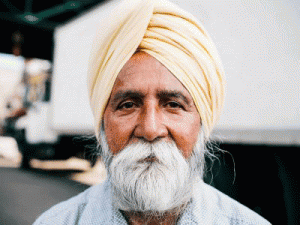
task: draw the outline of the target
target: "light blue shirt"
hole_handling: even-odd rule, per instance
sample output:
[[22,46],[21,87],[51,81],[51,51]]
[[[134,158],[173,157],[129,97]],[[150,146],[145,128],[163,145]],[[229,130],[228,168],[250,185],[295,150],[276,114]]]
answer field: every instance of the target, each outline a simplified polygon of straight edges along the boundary
[[[114,208],[111,201],[111,190],[109,181],[106,181],[102,184],[91,187],[82,193],[68,200],[54,206],[39,217],[33,225],[119,225],[126,225],[127,223],[121,212]],[[269,225],[269,222],[248,208],[207,184],[200,180],[195,186],[192,200],[176,224],[183,225],[248,225]]]

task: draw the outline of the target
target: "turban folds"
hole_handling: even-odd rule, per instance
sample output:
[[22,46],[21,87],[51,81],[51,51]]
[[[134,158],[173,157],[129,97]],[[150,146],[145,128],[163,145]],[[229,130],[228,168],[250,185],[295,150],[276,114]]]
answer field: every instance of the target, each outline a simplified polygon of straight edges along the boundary
[[112,13],[112,14],[103,21],[104,25],[100,30],[95,40],[91,56],[88,78],[88,87],[91,107],[95,118],[95,126],[96,134],[98,134],[104,112],[110,96],[115,81],[121,69],[137,50],[145,52],[158,60],[178,79],[189,92],[193,99],[200,116],[203,131],[207,139],[213,127],[220,115],[224,100],[224,74],[223,67],[216,49],[211,39],[206,31],[193,15],[183,10],[174,4],[166,0],[124,0]]

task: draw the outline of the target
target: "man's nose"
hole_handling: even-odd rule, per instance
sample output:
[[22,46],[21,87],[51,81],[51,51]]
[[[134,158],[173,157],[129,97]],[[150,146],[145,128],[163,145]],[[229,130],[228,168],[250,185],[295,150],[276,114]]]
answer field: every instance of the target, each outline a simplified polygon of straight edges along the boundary
[[148,105],[143,108],[139,117],[137,126],[136,127],[134,135],[137,137],[142,138],[150,142],[152,142],[158,139],[162,138],[167,137],[168,133],[167,127],[165,126],[164,121],[163,114],[159,108],[154,105]]

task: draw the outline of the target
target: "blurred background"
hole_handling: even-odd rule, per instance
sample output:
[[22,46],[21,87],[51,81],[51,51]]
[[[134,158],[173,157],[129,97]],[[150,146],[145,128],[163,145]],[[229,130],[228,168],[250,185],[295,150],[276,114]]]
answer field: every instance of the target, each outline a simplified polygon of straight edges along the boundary
[[[69,198],[91,186],[101,183],[106,177],[104,167],[96,153],[96,144],[93,135],[93,120],[89,105],[86,84],[87,67],[93,39],[103,25],[101,21],[120,0],[57,0],[49,1],[17,0],[0,0],[0,25],[1,29],[0,44],[0,217],[0,224],[32,224],[36,217],[53,205]],[[218,49],[226,71],[227,87],[226,101],[223,114],[212,136],[212,149],[221,148],[227,152],[218,154],[219,158],[213,162],[207,158],[208,169],[205,181],[258,213],[274,224],[299,224],[299,164],[298,155],[300,147],[300,2],[296,0],[171,0],[198,18],[209,32]]]

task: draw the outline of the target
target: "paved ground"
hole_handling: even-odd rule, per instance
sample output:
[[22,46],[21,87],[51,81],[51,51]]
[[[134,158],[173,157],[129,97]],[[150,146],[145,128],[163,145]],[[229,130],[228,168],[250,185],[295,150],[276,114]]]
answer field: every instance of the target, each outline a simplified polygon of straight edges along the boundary
[[90,186],[102,182],[105,177],[104,166],[98,161],[94,167],[90,168],[86,162],[72,157],[70,160],[46,162],[48,161],[33,161],[31,162],[35,169],[27,170],[23,170],[19,168],[19,164],[14,161],[8,159],[0,158],[0,225],[31,225],[40,214],[52,206],[60,202],[78,194],[86,189]]
[[56,172],[32,171],[21,170],[17,168],[0,168],[0,178],[1,182],[0,187],[0,224],[5,225],[28,225],[33,223],[37,216],[55,204],[74,196],[89,187],[89,186],[65,178],[69,175],[69,172],[57,171]]

